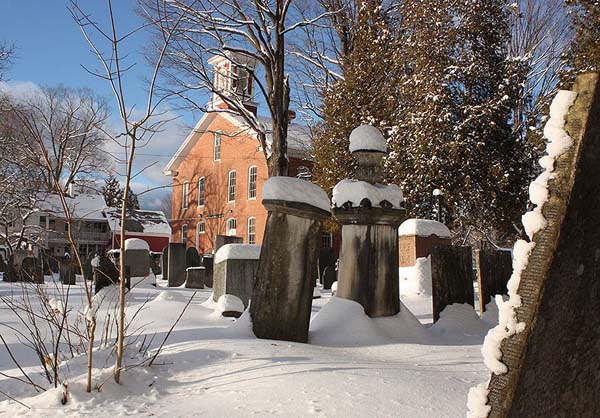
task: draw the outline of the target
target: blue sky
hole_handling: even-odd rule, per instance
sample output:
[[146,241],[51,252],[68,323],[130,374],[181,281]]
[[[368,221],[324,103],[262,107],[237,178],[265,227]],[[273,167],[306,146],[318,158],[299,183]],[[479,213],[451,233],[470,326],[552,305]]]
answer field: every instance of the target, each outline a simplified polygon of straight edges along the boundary
[[[39,85],[54,86],[60,84],[75,88],[86,87],[107,98],[113,110],[112,125],[118,126],[115,101],[107,82],[89,74],[81,65],[91,69],[98,68],[98,63],[68,9],[70,0],[0,0],[0,41],[14,43],[16,50],[16,59],[6,75],[9,87],[15,90],[26,89]],[[140,151],[137,165],[138,169],[154,163],[143,175],[136,178],[133,188],[138,194],[151,187],[171,184],[170,178],[162,176],[161,171],[187,134],[187,127],[195,122],[200,114],[179,113],[180,120],[169,125],[162,134],[155,137],[149,146]],[[152,71],[145,63],[142,54],[149,35],[141,30],[123,45],[130,63],[135,62],[136,66],[128,73],[125,81],[128,105],[143,108],[147,98],[143,77]],[[113,0],[113,8],[119,30],[124,33],[140,24],[141,20],[134,12],[135,0]],[[96,21],[106,26],[108,22],[108,9],[106,0],[79,0],[80,7]],[[168,188],[143,195],[141,201],[148,208],[159,207],[159,201],[171,192]]]

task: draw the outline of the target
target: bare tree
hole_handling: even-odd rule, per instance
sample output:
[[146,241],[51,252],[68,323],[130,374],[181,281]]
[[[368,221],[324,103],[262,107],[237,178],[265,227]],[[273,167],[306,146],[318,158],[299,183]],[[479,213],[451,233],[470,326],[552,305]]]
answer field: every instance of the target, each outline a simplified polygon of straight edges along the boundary
[[[184,17],[179,23],[179,29],[173,33],[173,41],[166,54],[168,63],[166,74],[174,91],[189,105],[203,111],[224,111],[239,114],[256,133],[264,151],[270,176],[287,175],[288,170],[287,149],[287,137],[289,121],[290,91],[289,77],[286,73],[286,57],[289,51],[286,39],[298,29],[315,23],[327,16],[326,12],[308,19],[291,11],[292,0],[160,0],[140,0],[141,9],[150,11],[155,21],[160,21],[158,28],[162,31],[173,27],[173,19],[180,14]],[[252,110],[246,107],[247,93],[240,89],[235,95],[223,90],[214,80],[213,70],[207,61],[214,57],[222,57],[230,60],[238,71],[219,75],[231,79],[231,83],[240,86],[244,77],[250,77],[258,86],[256,97],[266,103],[271,119],[272,142],[267,136],[268,127],[263,125]],[[227,110],[201,104],[192,96],[199,91],[209,91],[226,104]]]
[[[72,0],[70,9],[73,17],[79,26],[83,35],[97,59],[100,66],[99,70],[87,70],[91,73],[107,82],[112,90],[117,106],[122,125],[122,131],[113,139],[121,145],[125,152],[125,181],[121,207],[120,240],[122,248],[125,242],[127,209],[125,202],[127,202],[132,178],[139,173],[132,173],[136,148],[148,143],[168,120],[161,118],[160,107],[169,96],[156,97],[156,85],[162,64],[173,35],[182,19],[182,12],[178,11],[172,12],[161,9],[156,21],[149,15],[144,16],[151,22],[160,26],[160,42],[156,44],[155,56],[149,81],[147,100],[140,118],[135,119],[132,115],[132,109],[127,94],[127,86],[124,81],[124,75],[130,67],[126,62],[126,55],[122,47],[126,40],[145,26],[141,26],[123,34],[118,32],[111,0],[108,0],[108,28],[104,28],[83,11],[76,0]],[[124,257],[120,257],[120,278],[116,362],[114,372],[114,380],[119,384],[123,363],[125,328],[125,274]]]
[[15,49],[14,45],[6,42],[0,42],[0,81],[4,80],[3,79],[3,74],[8,68],[12,62],[15,53]]

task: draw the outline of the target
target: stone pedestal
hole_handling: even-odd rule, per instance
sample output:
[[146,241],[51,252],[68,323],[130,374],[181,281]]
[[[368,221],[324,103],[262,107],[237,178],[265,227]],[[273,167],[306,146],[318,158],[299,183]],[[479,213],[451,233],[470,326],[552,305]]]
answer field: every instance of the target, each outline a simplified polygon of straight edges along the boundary
[[[240,299],[246,309],[251,297],[259,261],[260,247],[256,245],[232,244],[227,244],[220,249],[215,256],[216,262],[214,268],[213,299],[216,303],[222,295],[233,295]],[[235,254],[230,254],[229,257],[222,259],[220,255],[228,250],[232,246],[238,247],[242,250]],[[245,249],[251,247],[249,251]]]
[[186,257],[186,246],[182,243],[170,243],[168,251],[168,287],[179,287],[185,283]]
[[342,223],[342,243],[339,266],[337,296],[355,301],[361,304],[368,316],[375,317],[396,315],[400,311],[399,292],[399,264],[397,230],[405,215],[405,211],[401,209],[367,208],[337,208],[333,210],[334,217]]
[[185,288],[204,289],[204,284],[205,268],[201,266],[199,267],[188,267],[186,270],[186,277]]
[[266,226],[250,309],[254,332],[257,337],[290,341],[307,342],[313,292],[313,281],[317,272],[317,262],[321,241],[322,222],[330,217],[330,213],[309,204],[274,200],[262,200],[268,211]]
[[59,274],[60,280],[63,285],[75,285],[76,283],[75,270],[73,262],[70,258],[65,258],[59,261]]

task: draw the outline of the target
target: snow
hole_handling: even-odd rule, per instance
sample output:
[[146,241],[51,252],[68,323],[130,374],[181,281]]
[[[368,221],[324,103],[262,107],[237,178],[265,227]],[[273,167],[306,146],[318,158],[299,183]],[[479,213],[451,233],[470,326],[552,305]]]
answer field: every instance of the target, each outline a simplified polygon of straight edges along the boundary
[[125,240],[125,251],[130,250],[142,250],[149,251],[149,246],[147,242],[141,239],[135,238],[130,238]]
[[374,185],[364,181],[349,179],[344,179],[337,184],[334,188],[332,202],[335,207],[341,207],[349,201],[353,207],[360,207],[363,199],[368,199],[373,207],[381,207],[381,202],[386,201],[390,203],[394,208],[399,209],[404,200],[402,189],[398,186],[393,184],[389,185],[376,184]]
[[214,264],[217,264],[228,259],[246,259],[257,260],[260,258],[261,246],[253,244],[226,244],[220,248],[215,255]]
[[[126,229],[127,233],[141,233],[145,235],[160,236],[171,236],[171,228],[165,214],[161,211],[135,210],[127,212]],[[117,208],[105,208],[103,212],[111,230],[114,234],[120,232],[121,224],[121,211]]]
[[318,186],[308,181],[290,177],[280,176],[276,176],[268,179],[264,184],[262,190],[262,196],[263,200],[280,200],[290,202],[304,203],[329,212],[331,204],[326,192]]
[[[62,389],[50,389],[41,393],[15,380],[0,375],[0,386],[3,391],[29,406],[31,410],[0,396],[0,410],[7,416],[74,416],[93,415],[99,418],[121,416],[224,416],[234,418],[253,416],[284,416],[293,418],[314,415],[351,418],[368,417],[454,418],[466,415],[467,388],[486,378],[486,369],[478,358],[484,332],[491,325],[478,320],[472,309],[459,305],[451,307],[442,313],[443,323],[434,329],[423,324],[431,321],[431,298],[417,295],[404,300],[399,315],[386,318],[369,318],[358,303],[331,296],[329,291],[320,289],[322,297],[313,301],[308,344],[256,339],[253,335],[250,316],[247,310],[237,321],[214,313],[218,303],[212,302],[211,289],[168,288],[159,275],[156,286],[136,286],[127,295],[128,341],[121,384],[117,385],[112,379],[114,332],[106,345],[98,341],[106,325],[113,322],[118,292],[115,286],[108,287],[103,301],[94,308],[97,315],[97,344],[94,353],[94,385],[102,385],[102,389],[85,393],[86,355],[82,354],[67,359],[68,349],[62,351],[61,373],[68,384],[68,403],[61,406]],[[41,374],[34,353],[21,342],[17,334],[3,328],[2,334],[28,374],[45,388],[50,387]],[[167,341],[153,367],[134,366],[151,357],[195,291],[195,296]],[[67,312],[85,311],[87,302],[82,285],[80,281],[76,286],[71,286]],[[0,372],[21,376],[4,349],[0,346]],[[0,296],[17,297],[21,292],[21,284],[0,282]],[[3,323],[23,330],[11,311],[3,311]],[[57,300],[60,296],[60,288],[47,278],[46,289]],[[412,314],[430,309],[428,314]]]
[[237,297],[236,295],[225,294],[221,296],[217,302],[216,310],[221,314],[228,311],[239,312],[244,312],[245,309],[242,300]]
[[422,219],[408,219],[400,225],[398,232],[398,236],[411,236],[428,237],[432,235],[435,235],[441,238],[451,238],[451,231],[443,224],[434,220]]
[[399,267],[400,286],[400,290],[403,295],[432,295],[431,268],[431,262],[430,257],[417,258],[415,265],[410,267]]
[[[545,170],[530,186],[529,190],[531,202],[537,206],[533,210],[523,215],[522,222],[529,238],[533,240],[534,235],[546,227],[547,222],[542,213],[543,206],[548,198],[548,181],[553,178],[555,160],[572,146],[572,140],[565,131],[566,118],[569,110],[578,95],[571,91],[562,90],[557,93],[550,107],[550,117],[544,129],[544,134],[548,142],[546,150],[547,155],[540,159],[540,164]],[[529,256],[536,243],[520,240],[515,243],[513,254],[513,272],[507,285],[509,298],[505,302],[501,296],[496,296],[496,303],[498,307],[498,325],[491,329],[486,336],[481,350],[483,357],[484,363],[491,372],[498,375],[505,374],[508,370],[505,364],[501,362],[502,355],[501,346],[503,340],[525,329],[526,323],[518,322],[515,309],[521,306],[521,298],[518,291],[522,273],[528,264]],[[489,408],[487,404],[487,385],[480,384],[470,389],[468,400],[469,417],[475,418],[486,417],[489,412]]]
[[387,147],[385,138],[380,130],[370,125],[361,125],[353,130],[350,135],[349,142],[350,140],[350,152],[362,151],[366,150],[371,151],[375,151],[384,153],[387,152]]
[[[102,211],[106,206],[104,198],[101,194],[81,194],[73,197],[64,196],[71,215],[75,219],[82,219],[90,221],[105,221]],[[40,198],[39,204],[39,209],[58,218],[65,218],[64,211],[59,197],[55,194],[46,194],[44,198]]]

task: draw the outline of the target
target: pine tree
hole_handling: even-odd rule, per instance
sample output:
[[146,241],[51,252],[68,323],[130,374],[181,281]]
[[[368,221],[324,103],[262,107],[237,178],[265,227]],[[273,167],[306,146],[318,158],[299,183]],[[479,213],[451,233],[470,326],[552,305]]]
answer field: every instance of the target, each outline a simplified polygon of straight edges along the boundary
[[102,193],[104,197],[106,205],[112,207],[120,207],[123,199],[123,192],[120,185],[119,181],[112,175],[105,179],[105,184],[102,188]]
[[129,187],[129,190],[126,204],[126,208],[129,210],[139,210],[140,206],[137,194],[135,194]]
[[566,81],[572,81],[577,74],[588,71],[600,71],[600,1],[596,0],[567,0],[569,11],[572,16],[572,23],[575,34],[574,40],[566,54],[567,67],[569,71],[563,79]]
[[397,105],[398,95],[397,89],[398,85],[394,72],[393,63],[388,58],[392,56],[396,45],[396,39],[389,26],[387,18],[381,6],[381,1],[362,1],[359,5],[356,22],[351,22],[353,30],[352,48],[346,56],[341,57],[341,70],[345,80],[336,83],[330,90],[324,93],[323,104],[324,123],[317,129],[317,134],[314,140],[314,149],[316,160],[315,172],[316,182],[328,192],[342,179],[351,176],[354,163],[349,153],[349,136],[352,130],[362,124],[371,124],[387,132],[392,126],[390,117]]

